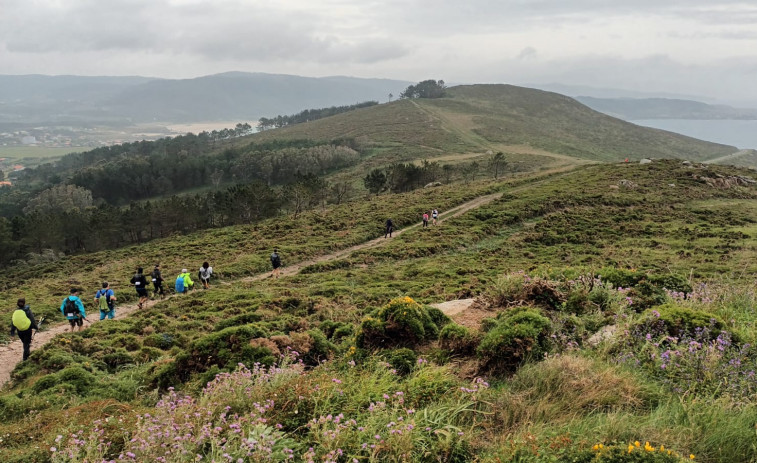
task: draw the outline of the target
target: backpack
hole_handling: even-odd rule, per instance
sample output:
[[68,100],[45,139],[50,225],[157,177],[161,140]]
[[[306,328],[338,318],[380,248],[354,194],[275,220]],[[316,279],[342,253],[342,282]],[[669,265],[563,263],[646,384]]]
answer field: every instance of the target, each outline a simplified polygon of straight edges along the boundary
[[20,331],[24,331],[28,330],[31,325],[31,321],[23,309],[18,309],[13,312],[12,319],[13,326]]
[[100,311],[105,312],[109,312],[112,308],[112,303],[108,297],[108,290],[98,290],[98,303]]
[[70,297],[67,297],[65,303],[64,310],[65,308],[65,316],[70,317],[79,318],[79,311],[74,300],[70,299]]
[[183,293],[185,289],[184,280],[183,274],[178,276],[175,285],[175,289],[177,293]]
[[151,278],[154,283],[158,283],[163,280],[162,279],[161,275],[159,270],[155,269],[156,270],[153,270],[151,274]]

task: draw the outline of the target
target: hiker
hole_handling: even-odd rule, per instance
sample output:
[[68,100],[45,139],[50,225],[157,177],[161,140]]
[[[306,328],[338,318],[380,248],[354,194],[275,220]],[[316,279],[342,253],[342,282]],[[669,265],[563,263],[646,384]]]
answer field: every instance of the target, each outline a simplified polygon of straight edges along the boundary
[[274,250],[270,257],[271,262],[273,270],[272,271],[272,277],[278,278],[280,275],[281,260],[277,249]]
[[143,268],[139,267],[136,272],[131,279],[130,283],[134,285],[138,296],[139,296],[138,309],[141,310],[148,299],[147,282],[146,278],[143,274]]
[[163,287],[163,280],[162,275],[160,269],[160,264],[156,264],[151,274],[151,278],[154,288],[154,292],[153,297],[160,295],[161,299],[165,297],[165,291]]
[[187,269],[185,267],[177,278],[175,284],[175,289],[177,293],[185,293],[192,289],[194,284]]
[[23,361],[27,360],[30,354],[30,347],[33,336],[32,330],[38,331],[39,328],[33,314],[30,309],[29,305],[26,305],[24,297],[17,300],[17,307],[12,316],[12,319],[10,335],[13,336],[17,333],[23,345]]
[[86,320],[86,315],[85,308],[79,297],[80,291],[78,288],[71,288],[70,295],[63,300],[60,309],[61,311],[68,320],[71,327],[71,332],[74,331],[75,326],[78,326],[78,331],[81,331],[83,325],[83,321]]
[[393,222],[391,218],[388,218],[385,224],[385,238],[387,238],[387,235],[392,238],[393,226]]
[[94,300],[100,311],[100,316],[99,320],[103,320],[107,317],[109,319],[113,319],[115,315],[115,304],[116,298],[114,292],[110,287],[108,282],[102,282],[102,289],[98,290],[95,296]]
[[427,228],[428,226],[429,216],[428,212],[424,212],[422,217],[423,227],[423,228]]
[[200,268],[198,274],[199,278],[202,283],[205,290],[209,289],[209,282],[210,278],[213,273],[213,269],[209,264],[208,262],[204,262]]
[[439,213],[437,209],[433,209],[432,214],[432,224],[435,225],[437,224],[437,220]]

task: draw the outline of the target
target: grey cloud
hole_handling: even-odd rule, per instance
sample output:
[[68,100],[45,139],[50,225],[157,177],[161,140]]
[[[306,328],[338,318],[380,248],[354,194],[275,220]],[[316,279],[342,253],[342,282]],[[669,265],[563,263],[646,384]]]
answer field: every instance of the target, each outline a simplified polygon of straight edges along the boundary
[[533,47],[529,46],[521,50],[521,51],[516,58],[516,59],[520,60],[524,60],[533,59],[537,57],[537,50]]
[[343,39],[318,29],[329,19],[309,13],[288,11],[244,1],[220,2],[201,4],[174,5],[168,0],[113,0],[106,3],[91,0],[67,1],[64,6],[31,10],[26,2],[18,0],[5,0],[9,6],[0,18],[0,42],[9,52],[28,53],[62,53],[96,51],[124,51],[195,55],[214,60],[226,59],[260,61],[298,60],[323,63],[344,62],[368,63],[405,56],[407,49],[395,40],[382,37]]

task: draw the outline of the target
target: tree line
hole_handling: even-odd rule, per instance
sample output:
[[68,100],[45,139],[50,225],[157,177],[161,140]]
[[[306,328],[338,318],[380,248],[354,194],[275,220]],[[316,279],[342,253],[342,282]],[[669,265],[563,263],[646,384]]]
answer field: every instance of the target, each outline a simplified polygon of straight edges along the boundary
[[278,115],[271,118],[261,117],[258,122],[257,128],[262,131],[274,128],[280,128],[285,126],[307,122],[362,108],[378,105],[378,101],[368,101],[352,105],[342,106],[334,106],[326,108],[314,109],[308,109],[293,115]]
[[30,203],[24,214],[10,218],[0,217],[0,265],[16,262],[37,262],[45,256],[52,259],[58,255],[105,250],[145,242],[153,239],[205,229],[252,223],[272,217],[284,211],[296,216],[305,210],[324,206],[328,203],[339,204],[352,194],[352,185],[346,182],[329,182],[317,175],[295,173],[290,184],[276,187],[257,181],[202,194],[174,196],[165,199],[134,202],[124,208],[104,203],[94,206],[88,190],[72,185],[57,185],[47,199]]

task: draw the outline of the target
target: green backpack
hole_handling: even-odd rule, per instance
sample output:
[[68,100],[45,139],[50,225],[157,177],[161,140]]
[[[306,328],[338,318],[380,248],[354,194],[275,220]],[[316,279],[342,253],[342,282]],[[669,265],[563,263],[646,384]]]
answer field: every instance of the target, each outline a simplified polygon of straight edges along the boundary
[[97,292],[99,296],[98,299],[98,303],[100,311],[105,312],[109,312],[113,308],[109,300],[107,295],[108,291],[106,289],[104,292],[101,290]]
[[16,329],[20,331],[24,331],[28,330],[31,325],[31,321],[24,310],[18,309],[13,312],[12,318],[12,322]]

